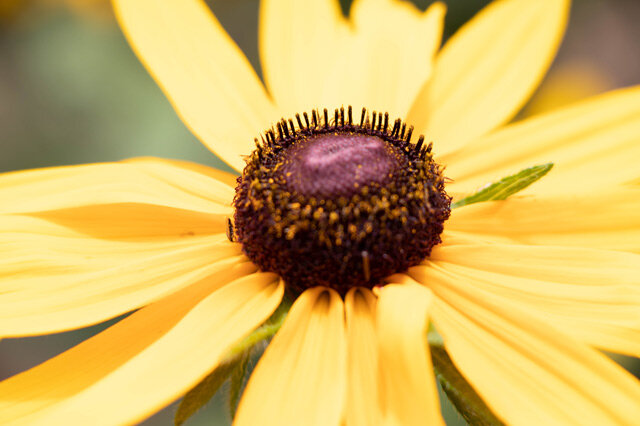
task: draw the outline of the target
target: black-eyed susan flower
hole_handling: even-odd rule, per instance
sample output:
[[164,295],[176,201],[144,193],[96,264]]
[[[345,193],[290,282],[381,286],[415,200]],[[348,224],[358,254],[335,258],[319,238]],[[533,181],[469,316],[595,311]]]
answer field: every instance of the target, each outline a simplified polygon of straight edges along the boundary
[[633,88],[610,93],[562,110],[504,126],[525,102],[546,71],[563,34],[570,4],[563,0],[505,0],[493,2],[439,50],[444,7],[440,2],[421,13],[407,3],[388,0],[357,0],[346,19],[334,1],[262,0],[260,19],[260,45],[265,86],[201,0],[115,0],[116,15],[131,44],[193,133],[243,176],[235,176],[195,164],[154,158],[11,173],[1,176],[0,337],[39,335],[82,327],[135,311],[112,327],[51,360],[0,383],[1,423],[119,424],[139,421],[184,394],[229,358],[234,349],[276,311],[286,293],[294,299],[290,311],[253,372],[239,404],[234,424],[357,425],[442,423],[427,340],[428,325],[433,322],[454,365],[500,420],[515,424],[635,424],[640,417],[640,383],[594,348],[636,356],[640,355],[640,169],[640,89]]

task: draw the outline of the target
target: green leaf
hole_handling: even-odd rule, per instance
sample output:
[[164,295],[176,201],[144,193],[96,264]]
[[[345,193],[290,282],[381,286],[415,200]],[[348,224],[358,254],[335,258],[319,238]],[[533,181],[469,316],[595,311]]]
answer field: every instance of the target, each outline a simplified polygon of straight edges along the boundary
[[489,408],[453,364],[444,347],[440,345],[430,346],[431,355],[436,375],[445,393],[451,402],[468,424],[494,426],[503,424]]
[[524,189],[543,177],[552,169],[554,163],[548,163],[524,169],[513,175],[508,176],[481,189],[475,193],[453,203],[451,208],[456,208],[480,202],[496,200],[505,200],[510,196]]
[[241,364],[244,357],[238,356],[223,363],[201,382],[186,394],[180,404],[177,410],[174,419],[175,426],[180,426],[208,402],[212,398],[234,370]]

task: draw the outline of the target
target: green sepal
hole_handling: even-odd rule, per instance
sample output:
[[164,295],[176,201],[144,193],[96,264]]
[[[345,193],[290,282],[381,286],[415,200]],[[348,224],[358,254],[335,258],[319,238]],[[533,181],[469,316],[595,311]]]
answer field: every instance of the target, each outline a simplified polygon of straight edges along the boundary
[[510,196],[524,189],[543,177],[552,169],[554,163],[548,163],[524,169],[517,173],[503,178],[499,181],[488,185],[471,195],[452,203],[451,208],[456,208],[480,202],[498,200],[505,200]]
[[436,376],[443,390],[452,404],[468,424],[475,425],[495,426],[504,425],[495,415],[457,369],[448,355],[443,345],[431,345],[430,350]]

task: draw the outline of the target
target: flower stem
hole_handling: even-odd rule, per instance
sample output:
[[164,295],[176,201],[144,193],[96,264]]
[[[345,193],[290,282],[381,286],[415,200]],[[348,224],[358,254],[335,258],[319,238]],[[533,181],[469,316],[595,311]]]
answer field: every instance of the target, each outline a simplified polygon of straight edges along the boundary
[[486,425],[491,426],[503,424],[495,415],[457,369],[448,355],[443,345],[430,345],[431,355],[436,375],[444,391],[451,402],[464,419],[470,424],[477,425]]

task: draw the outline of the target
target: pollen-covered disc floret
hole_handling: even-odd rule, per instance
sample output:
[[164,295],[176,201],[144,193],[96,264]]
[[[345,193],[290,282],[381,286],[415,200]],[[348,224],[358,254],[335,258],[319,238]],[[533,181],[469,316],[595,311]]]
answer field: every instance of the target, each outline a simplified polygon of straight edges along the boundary
[[343,294],[353,286],[373,287],[385,277],[417,264],[430,254],[432,247],[439,243],[444,221],[449,217],[451,200],[445,191],[441,167],[432,160],[431,144],[425,145],[422,135],[415,144],[411,142],[412,130],[399,120],[390,124],[388,114],[368,113],[364,108],[358,122],[354,121],[350,106],[346,111],[342,108],[329,115],[327,110],[296,116],[295,120],[283,120],[274,128],[265,132],[261,142],[256,139],[257,148],[247,160],[247,165],[238,181],[234,203],[236,211],[232,237],[242,244],[244,253],[263,270],[279,273],[293,293],[299,293],[310,287],[321,285],[333,288]]

